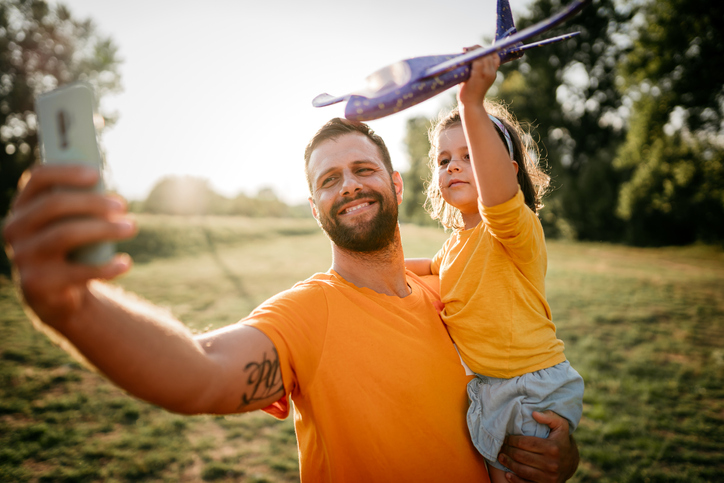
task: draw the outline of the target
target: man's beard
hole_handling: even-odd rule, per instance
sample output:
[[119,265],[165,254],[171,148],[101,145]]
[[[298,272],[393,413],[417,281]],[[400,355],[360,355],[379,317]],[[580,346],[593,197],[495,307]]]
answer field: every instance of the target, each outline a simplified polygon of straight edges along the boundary
[[[369,191],[371,192],[361,193],[351,200],[342,200],[334,204],[330,211],[330,217],[319,211],[319,220],[322,228],[333,243],[339,247],[350,251],[367,253],[381,250],[394,241],[397,226],[398,208],[394,201],[384,197],[381,193]],[[379,212],[371,221],[359,223],[349,226],[341,223],[337,214],[342,205],[361,198],[374,199],[379,206]],[[394,184],[392,188],[394,194]]]

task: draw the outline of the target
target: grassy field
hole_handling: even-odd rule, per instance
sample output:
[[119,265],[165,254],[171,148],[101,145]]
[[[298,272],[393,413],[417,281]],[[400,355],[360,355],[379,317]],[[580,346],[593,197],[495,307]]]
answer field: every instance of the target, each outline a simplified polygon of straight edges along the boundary
[[[583,458],[573,482],[695,482],[724,481],[724,251],[709,247],[643,249],[597,244],[574,244],[549,241],[548,297],[569,359],[587,381],[583,419],[576,435]],[[30,327],[8,279],[0,279],[0,481],[212,481],[275,482],[298,481],[298,465],[292,420],[278,421],[261,413],[227,417],[182,417],[131,398],[95,374],[84,369]],[[142,233],[136,241],[122,246],[141,261],[117,283],[170,310],[196,332],[234,322],[269,296],[318,271],[325,271],[330,263],[329,244],[312,220],[259,220],[212,218],[189,219],[141,217]],[[408,256],[431,256],[446,237],[441,231],[403,225],[403,242]]]

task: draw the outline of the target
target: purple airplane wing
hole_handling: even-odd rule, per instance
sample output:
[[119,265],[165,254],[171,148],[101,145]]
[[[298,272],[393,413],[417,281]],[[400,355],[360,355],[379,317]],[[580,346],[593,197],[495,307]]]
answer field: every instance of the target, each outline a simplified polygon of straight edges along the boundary
[[533,25],[519,32],[496,43],[492,46],[487,48],[477,49],[457,56],[453,59],[439,64],[430,68],[425,72],[425,76],[433,76],[471,62],[476,59],[495,52],[500,52],[521,42],[551,29],[578,13],[584,7],[592,1],[590,0],[578,0],[569,5],[566,9],[547,19]]
[[571,38],[579,32],[568,34],[526,45],[524,41],[549,30],[576,14],[593,0],[576,0],[564,10],[553,16],[521,31],[517,32],[513,22],[508,0],[498,0],[496,37],[495,42],[491,47],[478,49],[461,54],[419,57],[404,60],[385,67],[367,77],[367,88],[341,96],[333,96],[325,93],[318,96],[312,102],[315,107],[323,107],[346,100],[345,117],[350,120],[365,121],[378,119],[403,110],[426,100],[466,80],[470,74],[470,63],[477,58],[496,52],[500,55],[502,63],[521,58],[523,51]]

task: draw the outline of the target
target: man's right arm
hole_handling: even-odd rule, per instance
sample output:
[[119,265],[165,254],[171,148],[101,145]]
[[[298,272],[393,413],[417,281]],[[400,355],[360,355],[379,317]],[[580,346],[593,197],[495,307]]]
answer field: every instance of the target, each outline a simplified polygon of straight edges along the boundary
[[225,414],[261,409],[278,400],[284,393],[277,353],[271,340],[259,330],[242,324],[236,324],[214,331],[194,336],[188,328],[165,312],[134,296],[118,289],[98,282],[91,282],[82,308],[60,327],[56,327],[91,364],[117,385],[137,397],[175,412],[190,414],[202,413]]
[[[135,396],[175,412],[188,413],[232,413],[262,408],[279,399],[284,393],[276,351],[270,339],[257,329],[239,324],[194,337],[187,328],[164,312],[132,296],[98,281],[114,277],[130,269],[130,257],[122,254],[103,266],[81,265],[67,261],[67,253],[78,246],[103,240],[116,240],[134,236],[135,225],[125,212],[125,204],[119,199],[82,190],[93,185],[98,175],[80,166],[41,166],[25,176],[3,231],[21,293],[31,313],[63,336],[93,365],[114,382]],[[58,191],[59,186],[76,189]]]

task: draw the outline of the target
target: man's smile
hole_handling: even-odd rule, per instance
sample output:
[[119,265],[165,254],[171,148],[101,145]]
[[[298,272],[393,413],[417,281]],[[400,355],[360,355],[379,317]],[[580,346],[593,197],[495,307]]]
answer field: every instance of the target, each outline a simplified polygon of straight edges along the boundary
[[356,202],[351,205],[346,207],[338,212],[338,215],[348,215],[370,206],[374,204],[374,201],[359,201],[361,202]]

